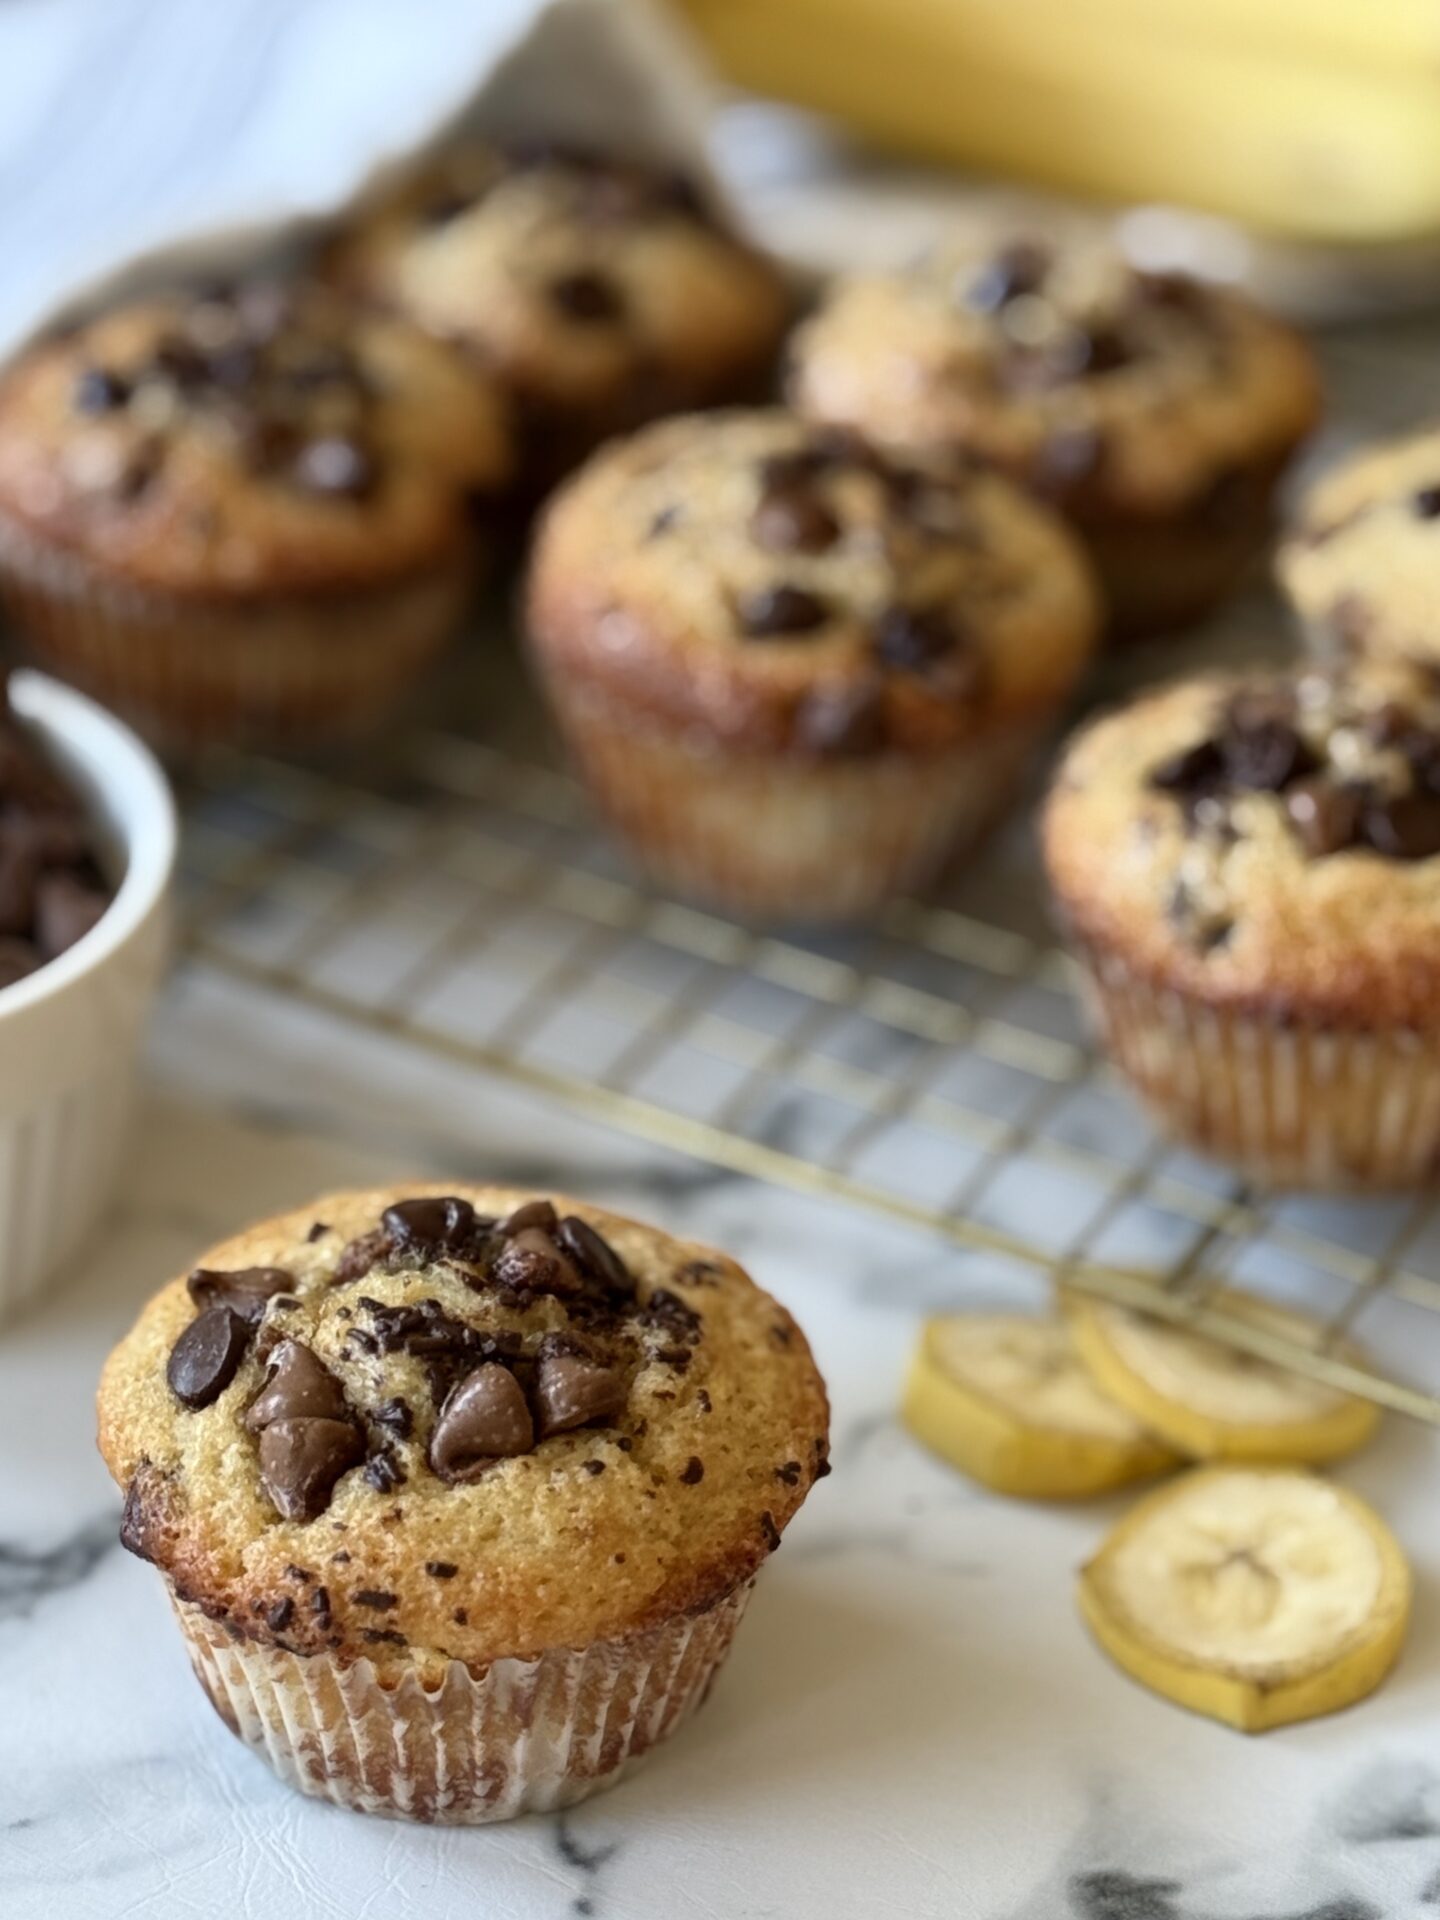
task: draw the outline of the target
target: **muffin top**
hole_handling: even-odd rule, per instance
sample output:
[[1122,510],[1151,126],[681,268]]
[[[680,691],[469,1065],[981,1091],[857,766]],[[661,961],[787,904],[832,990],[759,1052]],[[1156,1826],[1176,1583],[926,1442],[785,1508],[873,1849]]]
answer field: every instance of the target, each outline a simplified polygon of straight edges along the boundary
[[403,311],[432,331],[470,344],[517,391],[551,406],[606,407],[639,380],[652,396],[678,379],[723,380],[728,368],[751,367],[773,353],[788,315],[789,299],[774,269],[728,230],[688,179],[641,165],[554,146],[502,149],[484,144],[456,150],[373,210],[338,240],[329,258],[336,277]]
[[1139,973],[1237,1008],[1352,1026],[1430,1023],[1440,1017],[1440,696],[1422,675],[1396,667],[1360,666],[1339,671],[1190,681],[1148,695],[1078,734],[1062,762],[1043,817],[1046,860],[1062,916],[1078,935],[1118,954]]
[[985,721],[1053,703],[1074,681],[1094,641],[1098,613],[1086,565],[1060,523],[1002,478],[978,471],[936,473],[880,454],[850,434],[812,427],[778,408],[671,419],[604,450],[553,500],[539,536],[529,590],[531,636],[552,667],[621,695],[634,710],[728,743],[823,754],[948,745]]
[[803,413],[857,428],[898,447],[976,452],[1082,516],[1155,515],[1202,509],[1257,468],[1279,463],[1313,425],[1320,405],[1315,362],[1299,337],[1234,293],[1178,276],[1137,272],[1106,242],[1090,239],[1059,245],[1013,241],[996,249],[977,239],[939,249],[907,275],[867,276],[840,281],[817,315],[795,337],[790,396]]
[[1377,659],[1408,660],[1432,666],[1440,662],[1440,631],[1433,612],[1440,578],[1440,429],[1431,429],[1373,448],[1337,465],[1308,493],[1277,562],[1283,583],[1300,612],[1343,646]]
[[126,1496],[122,1540],[165,1571],[179,1594],[252,1638],[377,1662],[457,1658],[472,1665],[641,1629],[677,1610],[704,1608],[754,1573],[826,1464],[828,1412],[824,1388],[796,1323],[725,1256],[580,1203],[495,1188],[418,1186],[331,1195],[210,1249],[197,1269],[159,1292],[106,1364],[99,1395],[100,1449]]
[[26,351],[0,380],[0,515],[130,582],[175,592],[219,596],[358,586],[425,568],[465,545],[473,498],[499,489],[509,470],[508,432],[496,394],[461,358],[402,322],[352,315],[327,292],[266,282],[171,294],[118,307]]

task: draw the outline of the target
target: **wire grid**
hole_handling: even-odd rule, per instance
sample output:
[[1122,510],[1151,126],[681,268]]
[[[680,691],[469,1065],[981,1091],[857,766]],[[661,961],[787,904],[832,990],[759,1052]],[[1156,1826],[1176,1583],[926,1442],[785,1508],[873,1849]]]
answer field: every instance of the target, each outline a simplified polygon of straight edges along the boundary
[[[1440,1261],[1440,1210],[1430,1196],[1350,1202],[1263,1194],[1158,1137],[1094,1052],[1081,1026],[1068,964],[1046,934],[1030,839],[1021,823],[936,902],[899,901],[864,934],[780,938],[656,895],[629,875],[570,779],[514,741],[534,720],[502,649],[460,705],[508,716],[503,744],[448,727],[405,734],[360,779],[257,759],[219,759],[196,773],[184,807],[190,953],[197,962],[555,1097],[581,1112],[742,1173],[856,1203],[931,1230],[962,1251],[977,1282],[1026,1273],[1196,1325],[1240,1347],[1440,1424]],[[1392,426],[1398,367],[1413,415],[1423,371],[1440,412],[1433,329],[1412,324],[1338,337],[1328,354],[1341,440],[1379,413]],[[1227,1283],[1319,1314],[1313,1343],[1235,1318],[1220,1289]],[[1259,601],[1234,611],[1190,652],[1249,656],[1273,643],[1275,611]]]

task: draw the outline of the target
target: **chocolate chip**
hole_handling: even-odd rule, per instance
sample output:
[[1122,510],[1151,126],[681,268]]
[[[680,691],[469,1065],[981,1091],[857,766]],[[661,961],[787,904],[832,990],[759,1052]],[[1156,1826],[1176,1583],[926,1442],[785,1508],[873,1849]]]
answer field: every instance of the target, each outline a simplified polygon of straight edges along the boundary
[[764,638],[810,632],[826,623],[830,617],[830,610],[818,595],[793,584],[781,583],[774,586],[749,591],[739,598],[737,612],[742,629],[749,637]]
[[529,1228],[535,1228],[553,1234],[558,1223],[558,1217],[553,1203],[547,1199],[540,1198],[524,1203],[498,1222],[495,1230],[500,1236],[511,1237]]
[[633,1292],[634,1282],[625,1263],[599,1232],[579,1216],[569,1215],[559,1222],[556,1231],[556,1240],[581,1271],[615,1293],[628,1294]]
[[578,1291],[582,1283],[575,1266],[549,1233],[537,1227],[525,1227],[504,1241],[493,1263],[490,1276],[498,1287],[519,1294],[566,1294]]
[[595,269],[578,269],[556,277],[548,283],[547,292],[552,305],[567,318],[585,323],[616,321],[625,311],[625,300],[618,285],[607,275]]
[[329,496],[360,499],[371,490],[376,478],[375,464],[369,453],[356,440],[340,435],[326,435],[307,441],[296,455],[291,471],[296,482],[310,491]]
[[704,1466],[702,1460],[697,1456],[691,1456],[678,1476],[682,1483],[688,1485],[695,1485],[700,1483],[704,1476]]
[[408,1645],[408,1639],[396,1629],[363,1628],[360,1632],[361,1639],[369,1644],[392,1644],[403,1648]]
[[775,1469],[775,1477],[784,1484],[792,1487],[798,1484],[802,1469],[798,1461],[792,1460],[784,1463]]
[[468,1623],[468,1611],[464,1608],[459,1608],[454,1610],[452,1617],[455,1623],[465,1627]]
[[765,1509],[760,1516],[761,1529],[767,1545],[772,1551],[778,1548],[781,1543],[781,1536],[778,1528],[770,1511]]
[[248,1346],[251,1331],[242,1318],[226,1306],[216,1306],[202,1313],[187,1326],[177,1340],[167,1361],[166,1378],[171,1390],[186,1407],[197,1410],[210,1406],[233,1380]]
[[624,1377],[617,1369],[573,1353],[557,1352],[543,1355],[536,1374],[535,1398],[539,1419],[539,1435],[542,1439],[595,1421],[611,1419],[625,1408],[627,1393]]
[[1412,495],[1412,506],[1417,517],[1427,520],[1440,517],[1440,484],[1423,486]]
[[359,1589],[352,1594],[352,1599],[356,1605],[379,1611],[387,1611],[398,1605],[398,1595],[387,1590],[369,1589]]
[[63,871],[43,874],[37,883],[35,901],[35,925],[37,942],[45,957],[54,958],[74,945],[96,926],[109,905],[108,895],[101,889]]
[[1207,738],[1166,758],[1151,771],[1148,784],[1153,790],[1190,796],[1210,792],[1222,782],[1225,772],[1224,758],[1216,740]]
[[1316,757],[1292,724],[1282,718],[1262,718],[1250,724],[1235,720],[1220,741],[1228,781],[1238,788],[1279,793],[1292,781],[1314,770]]
[[1366,843],[1377,852],[1392,858],[1407,860],[1429,859],[1440,853],[1440,798],[1427,793],[1413,793],[1368,804],[1363,810],[1361,830]]
[[588,1459],[582,1463],[583,1469],[593,1477],[602,1474],[605,1470],[605,1463],[597,1459]]
[[[310,1596],[310,1606],[313,1613],[327,1619],[331,1611],[331,1602],[328,1588],[323,1585],[319,1585]],[[339,1559],[339,1554],[333,1557]]]
[[1300,781],[1289,787],[1285,795],[1287,814],[1306,852],[1313,857],[1332,855],[1354,845],[1360,824],[1362,797],[1356,790],[1321,776]]
[[331,1230],[328,1224],[317,1221],[311,1224],[306,1236],[307,1243],[313,1244],[328,1234]]
[[803,697],[796,711],[795,734],[797,745],[814,753],[837,756],[875,752],[884,744],[886,733],[884,692],[877,680],[865,680],[829,687],[815,687]]
[[763,495],[751,518],[750,531],[757,544],[770,551],[817,553],[827,550],[840,535],[840,525],[834,514],[814,492],[801,487],[771,489]]
[[413,1412],[408,1402],[397,1395],[381,1403],[375,1408],[371,1417],[374,1422],[402,1439],[409,1437],[413,1429]]
[[225,1306],[253,1326],[262,1318],[267,1300],[285,1293],[295,1285],[294,1276],[286,1270],[270,1267],[257,1267],[227,1272],[197,1268],[188,1276],[187,1289],[193,1302],[202,1310],[218,1305]]
[[72,393],[72,402],[76,410],[83,414],[99,414],[116,409],[126,404],[130,393],[129,383],[121,376],[102,368],[92,367],[84,370],[76,380]]
[[471,1203],[455,1196],[405,1199],[387,1208],[382,1215],[382,1225],[394,1247],[427,1255],[440,1251],[454,1252],[468,1251],[475,1236],[478,1219]]
[[888,608],[880,615],[875,631],[875,650],[884,664],[903,671],[924,672],[946,658],[956,646],[958,637],[955,625],[948,611],[938,608],[915,608],[896,605]]
[[266,1425],[259,1439],[260,1476],[268,1496],[284,1519],[304,1521],[312,1520],[325,1510],[338,1478],[361,1459],[364,1445],[358,1428],[350,1421],[321,1417],[281,1417]]
[[286,1577],[301,1583],[309,1582],[313,1577],[309,1570],[293,1563],[287,1565],[285,1571]]
[[404,1484],[407,1478],[405,1470],[393,1450],[383,1446],[367,1460],[364,1472],[365,1481],[377,1492],[387,1493]]
[[258,1432],[274,1422],[313,1418],[344,1422],[352,1417],[340,1383],[307,1346],[288,1337],[276,1348],[270,1359],[271,1370],[266,1384],[245,1413],[245,1426],[252,1432]]
[[459,1570],[455,1563],[435,1560],[425,1562],[425,1571],[430,1577],[440,1580],[447,1580],[455,1577]]
[[294,1601],[290,1596],[286,1596],[268,1608],[266,1615],[266,1623],[271,1631],[278,1633],[288,1626],[294,1614]]
[[430,1447],[430,1463],[442,1480],[462,1482],[478,1478],[496,1459],[528,1453],[534,1445],[533,1422],[520,1385],[506,1367],[487,1363],[475,1369],[451,1391],[441,1411]]

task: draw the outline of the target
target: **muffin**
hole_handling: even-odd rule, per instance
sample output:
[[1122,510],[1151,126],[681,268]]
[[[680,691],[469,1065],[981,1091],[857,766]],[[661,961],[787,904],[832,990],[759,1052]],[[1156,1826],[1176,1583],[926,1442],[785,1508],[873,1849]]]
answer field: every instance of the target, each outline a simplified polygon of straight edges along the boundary
[[125,1497],[122,1543],[162,1570],[197,1677],[224,1721],[299,1790],[360,1810],[417,1820],[476,1824],[571,1803],[612,1782],[701,1702],[728,1648],[757,1571],[826,1464],[828,1411],[823,1385],[795,1322],[726,1257],[580,1203],[491,1188],[418,1187],[335,1194],[212,1248],[193,1272],[161,1289],[106,1364],[99,1392],[100,1448]]
[[1268,539],[1277,480],[1320,411],[1317,372],[1301,339],[1232,291],[1132,268],[1106,242],[1011,243],[990,251],[978,240],[938,251],[911,274],[843,279],[794,343],[789,390],[794,405],[819,421],[855,428],[908,454],[979,456],[1056,505],[1084,538],[1105,590],[1114,638],[1141,637],[1181,626],[1204,614],[1234,586]]
[[1060,916],[1075,946],[1110,1055],[1172,1132],[1269,1183],[1324,1188],[1402,1187],[1430,1180],[1440,1162],[1440,696],[1425,678],[1405,669],[1360,665],[1246,679],[1202,679],[1155,692],[1083,731],[1064,757],[1043,817],[1044,853]]
[[1011,797],[1033,745],[1051,725],[1089,656],[1098,615],[1084,559],[1057,521],[1000,477],[978,472],[931,473],[777,410],[691,416],[659,424],[603,451],[553,500],[539,531],[527,596],[532,656],[564,735],[598,799],[635,854],[667,886],[747,915],[817,921],[862,915],[896,892],[924,884],[953,852],[976,839]]
[[516,407],[529,491],[541,490],[608,436],[672,411],[761,397],[772,371],[791,302],[774,268],[730,231],[690,181],[673,173],[553,146],[503,149],[484,145],[459,149],[358,219],[329,252],[329,270],[343,284],[392,307],[441,336],[464,343],[504,384]]
[[302,744],[360,732],[385,716],[457,625],[473,578],[475,505],[504,486],[510,457],[501,400],[452,352],[401,322],[352,316],[326,292],[245,283],[129,303],[28,349],[0,379],[0,596],[34,655],[169,745],[215,740]]
[[1363,451],[1329,471],[1303,500],[1278,559],[1279,578],[1317,647],[1327,654],[1414,664],[1433,673],[1440,669],[1440,628],[1435,617],[1436,586],[1440,583],[1440,429],[1431,429]]

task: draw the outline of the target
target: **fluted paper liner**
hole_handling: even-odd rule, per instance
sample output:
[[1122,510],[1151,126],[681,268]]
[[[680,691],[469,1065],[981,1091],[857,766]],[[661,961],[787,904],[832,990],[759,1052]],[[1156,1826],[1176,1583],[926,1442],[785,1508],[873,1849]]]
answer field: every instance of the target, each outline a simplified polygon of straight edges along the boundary
[[746,1582],[700,1613],[680,1615],[635,1635],[546,1652],[533,1659],[501,1658],[482,1670],[418,1661],[396,1684],[382,1684],[370,1660],[344,1664],[327,1654],[305,1656],[238,1638],[191,1604],[172,1598],[197,1678],[224,1721],[292,1786],[350,1809],[416,1821],[478,1825],[569,1805],[617,1782],[634,1762],[677,1729],[705,1696],[747,1605],[752,1583]]
[[1392,1030],[1313,1026],[1215,1007],[1194,995],[1141,978],[1112,952],[1080,945],[1092,1008],[1110,1054],[1167,1128],[1190,1144],[1234,1162],[1268,1184],[1330,1190],[1413,1187],[1429,1180],[1440,1165],[1440,1038],[1397,1027]]

